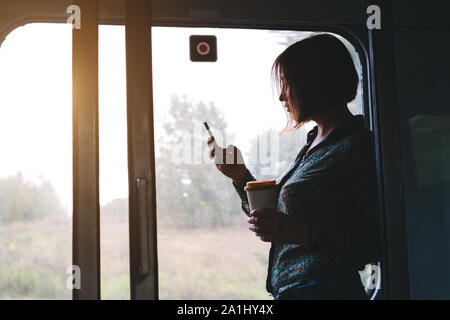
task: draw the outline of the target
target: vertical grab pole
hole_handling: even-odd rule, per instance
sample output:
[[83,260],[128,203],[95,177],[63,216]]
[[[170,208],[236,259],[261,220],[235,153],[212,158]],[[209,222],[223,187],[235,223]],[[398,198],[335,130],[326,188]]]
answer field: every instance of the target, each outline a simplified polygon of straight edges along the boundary
[[99,11],[98,0],[74,0],[73,4],[79,6],[81,10],[81,29],[73,29],[73,264],[80,267],[81,289],[73,288],[73,300],[93,300],[100,299],[100,237],[99,214],[99,151],[98,128],[98,21]]
[[127,85],[128,147],[129,175],[130,267],[131,293],[131,299],[158,299],[158,281],[157,258],[156,226],[155,163],[154,142],[152,81],[151,24],[151,0],[125,0],[126,53]]

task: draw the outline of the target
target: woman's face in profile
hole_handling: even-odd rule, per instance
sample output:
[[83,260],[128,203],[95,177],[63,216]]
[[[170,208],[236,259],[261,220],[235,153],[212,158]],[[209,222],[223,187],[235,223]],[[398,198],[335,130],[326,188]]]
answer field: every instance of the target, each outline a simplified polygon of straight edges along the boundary
[[279,99],[282,103],[283,102],[284,107],[287,111],[288,113],[290,112],[290,108],[288,103],[289,99],[288,100],[289,94],[289,87],[286,82],[283,76],[281,76],[281,93]]

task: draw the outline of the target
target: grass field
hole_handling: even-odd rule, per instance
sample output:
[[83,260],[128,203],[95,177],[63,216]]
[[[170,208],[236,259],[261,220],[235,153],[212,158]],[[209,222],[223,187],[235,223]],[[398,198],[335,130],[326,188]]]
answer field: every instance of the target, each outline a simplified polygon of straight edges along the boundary
[[211,230],[177,230],[160,228],[158,241],[160,294],[161,299],[265,299],[269,297],[265,290],[265,281],[269,246],[258,239],[248,230],[246,223],[226,228],[219,228]]
[[[265,281],[269,245],[260,241],[248,230],[243,217],[230,227],[211,229],[176,229],[158,226],[158,247],[160,299],[270,299],[265,290]],[[0,226],[0,299],[71,299],[71,291],[66,286],[67,277],[67,267],[71,265],[72,254],[71,250],[72,240],[71,219],[59,219],[34,222],[23,222]],[[128,225],[123,221],[104,219],[102,223],[101,239],[102,243],[102,299],[129,299]]]

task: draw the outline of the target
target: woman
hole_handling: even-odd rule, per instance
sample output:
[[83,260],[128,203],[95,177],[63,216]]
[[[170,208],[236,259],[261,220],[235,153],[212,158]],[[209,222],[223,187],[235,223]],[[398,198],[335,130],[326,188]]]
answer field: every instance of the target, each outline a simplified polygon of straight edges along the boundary
[[[242,201],[242,208],[249,217],[249,229],[263,241],[272,243],[270,253],[266,288],[277,299],[362,299],[367,298],[358,273],[365,265],[379,260],[379,247],[376,174],[373,136],[366,127],[362,116],[352,116],[346,105],[355,99],[359,80],[351,56],[341,41],[329,34],[319,34],[300,41],[287,48],[274,62],[272,70],[274,79],[281,89],[280,98],[289,115],[287,130],[297,129],[306,122],[313,121],[318,125],[307,134],[307,142],[284,175],[276,180],[280,189],[277,210],[258,208],[250,212],[244,187],[248,181],[255,180],[244,164],[239,150],[232,145],[222,150],[222,159],[228,159],[225,153],[234,154],[234,163],[216,164],[218,170],[231,179]],[[210,157],[217,159],[214,144],[209,139]]]

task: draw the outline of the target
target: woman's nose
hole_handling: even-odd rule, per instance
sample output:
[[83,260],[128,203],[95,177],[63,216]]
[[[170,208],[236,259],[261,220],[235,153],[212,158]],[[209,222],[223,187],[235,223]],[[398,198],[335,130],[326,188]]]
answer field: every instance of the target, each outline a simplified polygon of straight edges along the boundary
[[282,92],[279,97],[280,102],[281,101],[285,101],[285,98]]

